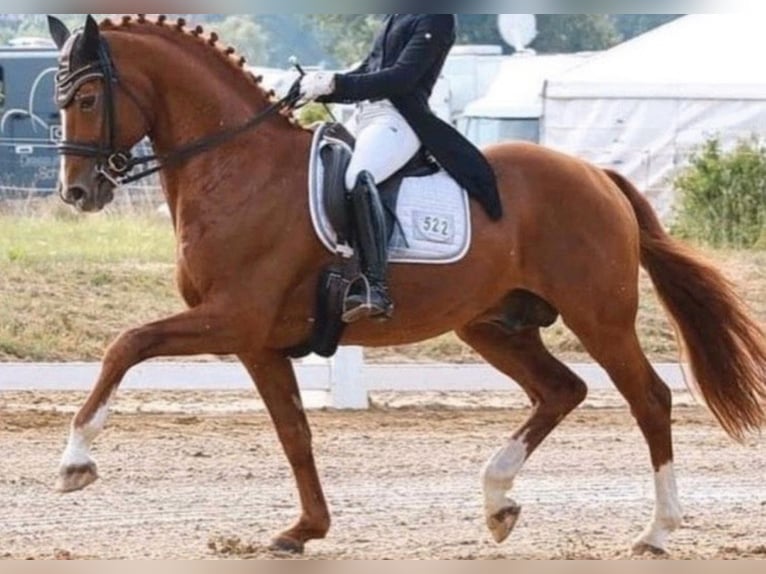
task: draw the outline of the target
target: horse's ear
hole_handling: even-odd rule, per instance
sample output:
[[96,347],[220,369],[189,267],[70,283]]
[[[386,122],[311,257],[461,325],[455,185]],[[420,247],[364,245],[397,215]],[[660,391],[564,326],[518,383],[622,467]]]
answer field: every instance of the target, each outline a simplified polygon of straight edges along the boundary
[[89,14],[87,18],[82,38],[81,51],[81,55],[85,61],[94,61],[98,59],[100,46],[100,33],[97,21]]
[[64,47],[71,34],[66,25],[56,17],[49,15],[48,20],[49,32],[56,46],[60,50]]

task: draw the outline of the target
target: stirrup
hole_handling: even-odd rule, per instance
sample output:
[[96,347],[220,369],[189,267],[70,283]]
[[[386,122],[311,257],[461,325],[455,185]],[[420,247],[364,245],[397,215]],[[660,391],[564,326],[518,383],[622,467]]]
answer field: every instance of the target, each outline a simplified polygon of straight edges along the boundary
[[390,319],[393,314],[394,306],[390,299],[385,293],[381,293],[382,305],[377,305],[373,303],[373,289],[365,275],[358,278],[364,285],[363,293],[345,296],[342,321],[347,324],[351,324],[363,319],[369,318],[380,322],[384,322]]

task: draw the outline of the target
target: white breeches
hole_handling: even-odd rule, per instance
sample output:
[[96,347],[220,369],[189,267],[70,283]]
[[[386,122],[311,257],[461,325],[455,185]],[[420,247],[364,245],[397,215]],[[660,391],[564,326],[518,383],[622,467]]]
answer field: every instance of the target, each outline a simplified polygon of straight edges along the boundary
[[407,122],[389,101],[385,100],[372,103],[368,102],[361,103],[355,119],[356,123],[355,134],[357,139],[355,151],[346,174],[346,186],[348,190],[353,189],[359,174],[364,171],[370,172],[377,183],[385,181],[414,157],[421,146],[421,142]]

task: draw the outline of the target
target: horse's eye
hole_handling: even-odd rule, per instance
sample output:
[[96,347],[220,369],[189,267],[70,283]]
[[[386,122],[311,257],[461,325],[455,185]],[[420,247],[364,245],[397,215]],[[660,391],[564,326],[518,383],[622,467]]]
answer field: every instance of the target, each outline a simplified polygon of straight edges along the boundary
[[95,107],[97,99],[95,95],[86,95],[78,98],[78,104],[81,111],[92,111]]

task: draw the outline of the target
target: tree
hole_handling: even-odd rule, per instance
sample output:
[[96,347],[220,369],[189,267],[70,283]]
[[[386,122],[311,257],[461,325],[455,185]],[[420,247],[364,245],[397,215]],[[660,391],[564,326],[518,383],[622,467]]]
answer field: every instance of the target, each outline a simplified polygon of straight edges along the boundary
[[504,45],[498,26],[498,14],[458,14],[458,35],[457,42],[461,44],[477,44]]
[[[4,39],[6,34],[11,38],[15,36],[34,36],[48,38],[49,36],[47,17],[45,14],[19,14],[14,18],[1,21],[0,33]],[[72,30],[79,28],[84,24],[87,14],[53,14],[60,19]],[[183,14],[170,14],[169,17],[185,17],[190,20],[200,21],[200,17],[207,16],[194,14],[189,15]],[[91,14],[98,20],[106,18],[111,18],[116,21],[122,15],[114,14]]]
[[[538,19],[539,35],[531,47],[543,53],[569,52],[606,49],[618,43],[620,37],[611,18],[604,14],[539,14]],[[307,25],[320,33],[320,43],[342,63],[346,65],[358,60],[364,56],[380,21],[380,15],[346,14],[312,14],[305,17]],[[503,45],[498,28],[496,14],[459,14],[458,42]]]
[[252,64],[262,64],[267,60],[266,36],[261,27],[249,17],[244,15],[231,15],[221,22],[215,23],[214,28],[223,42],[233,47]]
[[[369,50],[370,45],[382,19],[382,15],[344,14],[309,14],[304,17],[306,29],[317,34],[321,45],[343,65],[349,65],[363,58]],[[487,44],[502,45],[502,40],[499,33],[496,14],[458,14],[458,35],[457,42],[463,44]]]
[[673,232],[683,237],[716,247],[749,248],[764,244],[766,236],[766,147],[755,136],[740,141],[728,152],[717,138],[709,139],[693,152],[688,164],[675,179],[673,184],[678,196],[676,219]]
[[[252,64],[285,67],[291,55],[295,55],[304,63],[341,67],[350,65],[359,60],[366,54],[383,17],[379,14],[317,14],[295,15],[271,14],[172,14],[168,17],[184,16],[191,22],[206,24],[206,28],[217,31],[223,40],[241,51]],[[539,14],[538,19],[539,36],[531,47],[542,53],[605,49],[612,46],[621,39],[627,39],[681,16],[677,14]],[[501,39],[497,24],[497,14],[458,14],[458,43],[502,45],[507,52],[511,50]],[[47,36],[47,23],[43,14],[24,14],[20,15],[0,15],[0,43],[18,35]],[[57,14],[72,28],[81,26],[86,14]],[[97,17],[118,16],[98,13]]]
[[309,14],[304,16],[306,30],[317,34],[320,44],[337,59],[341,66],[348,66],[363,58],[368,51],[375,33],[379,27],[382,15],[354,14]]
[[623,39],[627,40],[644,33],[652,29],[670,22],[684,15],[682,14],[619,14],[613,16],[617,30]]
[[[539,35],[533,46],[540,52],[566,52],[602,49],[610,47],[621,41],[627,40],[680,17],[683,14],[630,14],[604,15],[584,14],[580,15],[560,14],[543,15],[537,15]],[[497,23],[497,14],[458,14],[459,25],[458,32],[458,43],[466,43],[503,45],[506,51],[510,51],[500,36]]]
[[266,47],[268,65],[282,68],[287,67],[291,56],[296,56],[301,63],[311,65],[322,64],[334,66],[336,61],[328,62],[328,53],[321,47],[317,37],[313,34],[306,33],[304,20],[296,15],[280,14],[264,14],[254,16],[254,20],[260,25],[267,35]]
[[539,35],[531,46],[540,53],[557,53],[604,50],[610,48],[619,43],[620,38],[615,26],[609,16],[604,14],[538,14],[538,25]]

